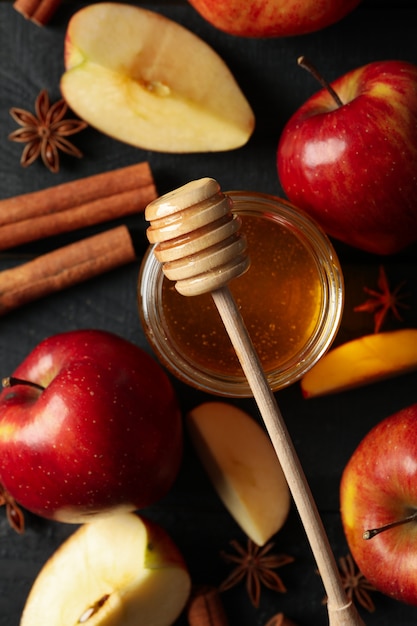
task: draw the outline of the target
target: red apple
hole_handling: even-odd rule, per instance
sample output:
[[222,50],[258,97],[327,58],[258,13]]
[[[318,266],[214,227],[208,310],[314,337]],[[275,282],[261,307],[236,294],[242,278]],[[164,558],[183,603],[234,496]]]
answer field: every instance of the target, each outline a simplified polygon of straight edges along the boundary
[[313,32],[324,28],[342,19],[359,4],[361,0],[295,0],[230,0],[226,3],[222,0],[189,0],[191,5],[209,22],[218,29],[233,35],[248,37],[278,37],[299,35]]
[[12,375],[9,388],[4,388],[0,395],[0,485],[5,493],[5,501],[15,501],[35,514],[64,522],[79,523],[109,512],[140,509],[160,499],[171,487],[179,469],[182,452],[182,423],[176,396],[167,375],[151,356],[137,346],[114,334],[98,330],[78,330],[55,335],[39,343]]
[[341,512],[344,529],[351,553],[362,573],[379,591],[406,603],[417,605],[417,583],[416,570],[417,548],[417,403],[385,419],[374,427],[362,440],[345,467],[341,482]]
[[337,103],[332,93],[325,87],[309,99],[294,113],[285,126],[278,145],[277,156],[278,175],[284,191],[291,202],[311,215],[329,235],[350,245],[375,254],[394,254],[417,240],[417,66],[403,61],[383,61],[371,63],[350,72],[333,82],[331,86],[342,102]]

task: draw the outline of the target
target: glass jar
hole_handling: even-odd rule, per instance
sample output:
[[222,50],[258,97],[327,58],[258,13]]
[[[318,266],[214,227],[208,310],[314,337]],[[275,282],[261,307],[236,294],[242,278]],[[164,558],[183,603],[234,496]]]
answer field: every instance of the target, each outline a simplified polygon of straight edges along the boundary
[[[343,310],[343,276],[337,256],[328,238],[312,219],[286,201],[270,195],[255,192],[234,191],[226,193],[232,200],[232,211],[240,216],[242,221],[241,232],[246,236],[251,264],[249,270],[229,284],[272,390],[276,391],[297,381],[312,367],[329,348],[338,330]],[[142,262],[138,284],[138,302],[141,321],[148,340],[160,362],[179,379],[196,388],[215,395],[230,397],[250,397],[252,393],[210,294],[186,297],[177,293],[174,283],[165,278],[160,262],[156,259],[151,245]]]

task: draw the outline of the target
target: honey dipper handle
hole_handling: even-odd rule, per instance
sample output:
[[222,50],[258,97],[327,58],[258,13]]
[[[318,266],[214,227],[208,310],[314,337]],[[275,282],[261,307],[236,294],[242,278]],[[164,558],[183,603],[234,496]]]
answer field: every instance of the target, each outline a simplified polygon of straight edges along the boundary
[[352,602],[348,600],[341,581],[339,572],[324,528],[305,476],[283,419],[245,325],[231,293],[227,285],[211,292],[214,301],[252,391],[283,471],[302,522],[320,573],[328,599],[329,626],[365,626]]

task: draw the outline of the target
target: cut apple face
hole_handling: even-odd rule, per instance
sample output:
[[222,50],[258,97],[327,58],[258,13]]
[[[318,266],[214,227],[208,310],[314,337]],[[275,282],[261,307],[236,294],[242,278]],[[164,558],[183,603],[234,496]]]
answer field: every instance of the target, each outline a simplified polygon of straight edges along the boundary
[[226,64],[210,46],[183,26],[157,13],[130,5],[107,2],[90,5],[80,10],[71,18],[66,32],[64,56],[66,70],[61,79],[61,91],[64,98],[74,112],[93,127],[116,139],[146,150],[181,153],[219,151],[231,150],[243,146],[249,139],[254,129],[254,115],[251,108]]
[[264,545],[283,525],[290,510],[290,492],[280,464],[269,438],[261,426],[249,415],[232,405],[221,402],[208,402],[200,405],[192,410],[187,416],[187,423],[191,439],[198,455],[217,493],[227,509],[245,533],[258,545]]
[[141,623],[150,626],[169,626],[177,619],[187,602],[191,587],[190,576],[180,552],[163,528],[132,513],[111,516],[83,525],[54,553],[41,570],[31,589],[22,615],[21,626],[40,626],[49,623],[55,626],[66,626],[86,623],[90,626],[136,626]]
[[404,329],[388,332],[383,332],[364,336],[345,343],[328,352],[301,380],[301,389],[304,397],[309,398],[342,391],[369,384],[415,370],[417,366],[417,329]]

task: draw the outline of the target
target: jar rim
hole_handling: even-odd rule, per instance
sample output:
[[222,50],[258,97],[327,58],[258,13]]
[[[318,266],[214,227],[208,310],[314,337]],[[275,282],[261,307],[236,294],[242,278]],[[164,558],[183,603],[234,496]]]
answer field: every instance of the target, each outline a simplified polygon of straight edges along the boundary
[[[317,223],[308,215],[285,200],[265,193],[246,191],[230,191],[224,193],[232,199],[232,211],[240,215],[251,215],[264,217],[278,223],[293,233],[306,249],[314,262],[319,275],[322,287],[322,305],[319,317],[312,334],[302,348],[282,367],[266,372],[269,385],[274,392],[286,387],[300,379],[328,350],[334,339],[340,326],[344,301],[344,287],[342,270],[335,251],[328,237]],[[235,398],[253,396],[250,387],[244,375],[221,374],[197,364],[182,353],[168,335],[169,331],[163,321],[162,306],[162,288],[164,277],[162,266],[155,256],[153,244],[146,252],[141,265],[138,283],[138,303],[140,319],[147,338],[159,361],[175,376],[187,384],[202,391],[215,395]]]

